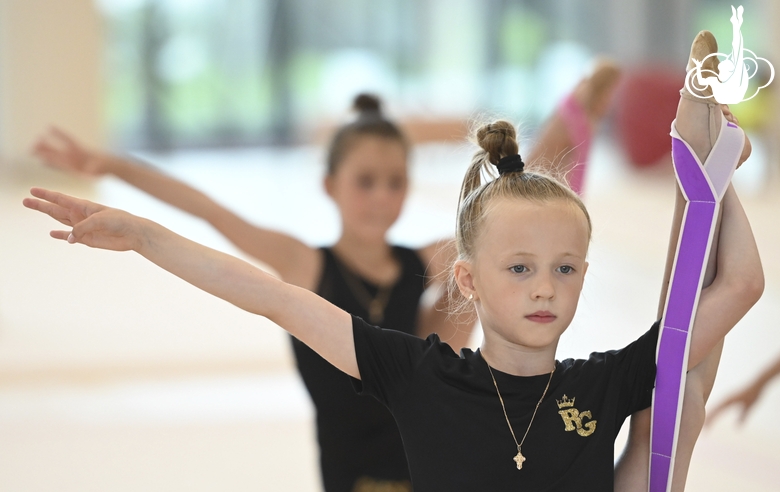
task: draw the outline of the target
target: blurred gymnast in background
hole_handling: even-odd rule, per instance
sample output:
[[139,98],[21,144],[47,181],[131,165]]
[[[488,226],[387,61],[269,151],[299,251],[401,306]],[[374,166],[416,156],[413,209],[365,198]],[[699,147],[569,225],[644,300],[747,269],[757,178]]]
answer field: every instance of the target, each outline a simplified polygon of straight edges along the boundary
[[571,93],[560,102],[556,110],[543,126],[537,141],[527,158],[528,162],[548,168],[554,176],[563,178],[574,191],[583,196],[585,175],[590,154],[591,144],[599,124],[607,114],[614,91],[618,84],[621,72],[617,64],[606,59],[599,59],[591,73],[580,81]]
[[[53,129],[35,145],[34,154],[56,168],[97,176],[111,174],[159,199],[207,221],[240,249],[271,267],[286,282],[314,292],[348,312],[387,328],[403,331],[423,338],[434,332],[457,349],[467,344],[474,321],[448,316],[443,308],[447,303],[447,289],[440,289],[435,303],[421,303],[425,289],[438,289],[440,278],[455,254],[451,241],[445,240],[415,250],[387,243],[386,234],[399,217],[408,191],[408,140],[397,125],[383,116],[378,98],[360,94],[353,103],[358,117],[338,129],[328,148],[324,188],[339,210],[342,231],[335,245],[314,248],[291,236],[252,224],[199,191],[142,163],[86,148],[61,130]],[[357,396],[348,377],[302,343],[291,337],[297,366],[316,409],[317,436],[322,480],[326,492],[355,492],[381,490],[400,492],[411,490],[408,467],[398,429],[389,411],[374,399]]]

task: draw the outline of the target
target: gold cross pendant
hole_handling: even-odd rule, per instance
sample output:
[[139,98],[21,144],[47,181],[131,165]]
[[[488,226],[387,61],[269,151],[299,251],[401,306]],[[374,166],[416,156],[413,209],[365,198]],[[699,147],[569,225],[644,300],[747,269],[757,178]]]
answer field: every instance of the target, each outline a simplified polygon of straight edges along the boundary
[[518,454],[512,459],[516,462],[518,471],[519,470],[521,470],[526,459],[522,454],[518,448]]

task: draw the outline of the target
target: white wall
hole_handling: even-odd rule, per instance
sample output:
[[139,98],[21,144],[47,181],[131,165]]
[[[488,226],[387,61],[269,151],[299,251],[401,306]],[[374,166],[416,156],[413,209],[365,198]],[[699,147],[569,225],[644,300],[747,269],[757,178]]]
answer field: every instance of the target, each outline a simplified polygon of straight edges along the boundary
[[94,144],[103,144],[102,106],[103,92],[101,71],[102,35],[100,18],[92,0],[0,0],[0,156],[5,165],[17,161],[27,153],[36,136],[48,125],[52,123],[66,127],[85,141]]

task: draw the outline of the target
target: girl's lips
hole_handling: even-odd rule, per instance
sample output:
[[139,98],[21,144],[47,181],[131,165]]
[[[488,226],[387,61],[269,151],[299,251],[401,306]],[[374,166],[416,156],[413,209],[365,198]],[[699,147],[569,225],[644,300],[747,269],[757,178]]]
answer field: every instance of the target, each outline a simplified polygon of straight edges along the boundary
[[543,323],[549,323],[554,321],[557,317],[551,313],[546,311],[540,311],[526,316],[526,320],[527,319],[534,322]]

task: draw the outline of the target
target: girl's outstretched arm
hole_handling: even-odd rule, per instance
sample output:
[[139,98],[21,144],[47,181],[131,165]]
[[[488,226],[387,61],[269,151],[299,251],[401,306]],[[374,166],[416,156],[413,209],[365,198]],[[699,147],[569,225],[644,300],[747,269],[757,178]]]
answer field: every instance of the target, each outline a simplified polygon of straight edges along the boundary
[[162,173],[150,166],[117,156],[89,149],[77,141],[72,136],[57,128],[52,128],[34,146],[33,153],[51,166],[62,170],[96,176],[110,174],[147,193],[173,206],[207,221],[237,247],[273,268],[284,280],[313,290],[319,268],[320,256],[318,252],[296,239],[285,234],[255,226],[201,192],[178,180]]
[[81,243],[91,247],[117,251],[135,251],[162,268],[203,290],[227,301],[246,311],[266,317],[277,324],[308,345],[337,368],[356,379],[360,376],[356,360],[350,315],[308,290],[288,284],[239,259],[206,247],[182,237],[153,222],[122,211],[48,190],[33,188],[30,193],[37,198],[26,198],[23,203],[26,207],[45,213],[72,229],[52,231],[50,236],[73,243]]

